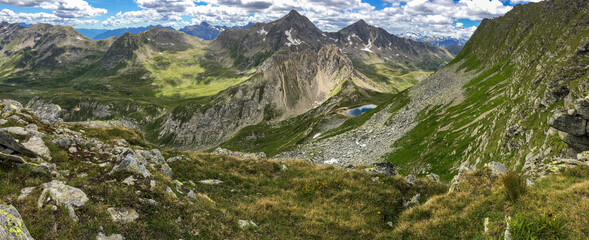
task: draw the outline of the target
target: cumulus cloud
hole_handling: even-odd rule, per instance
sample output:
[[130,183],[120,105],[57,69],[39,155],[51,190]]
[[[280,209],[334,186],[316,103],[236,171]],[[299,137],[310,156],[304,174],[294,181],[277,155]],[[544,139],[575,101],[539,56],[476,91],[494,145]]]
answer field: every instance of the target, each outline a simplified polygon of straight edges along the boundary
[[[69,18],[85,18],[98,16],[103,15],[107,13],[106,9],[92,7],[89,3],[83,0],[0,0],[0,3],[5,4],[22,7],[37,7],[53,11],[52,15],[57,17],[66,19]],[[77,22],[74,20],[61,20],[64,21]]]
[[[230,25],[244,25],[250,22],[267,22],[280,18],[293,9],[308,17],[312,21],[322,30],[331,31],[336,31],[362,18],[370,24],[381,27],[392,33],[412,32],[461,37],[468,37],[474,32],[474,28],[458,23],[459,19],[468,19],[474,21],[500,16],[504,14],[512,8],[513,3],[522,3],[540,0],[385,0],[384,8],[378,10],[372,5],[361,0],[283,0],[279,1],[267,0],[133,0],[141,10],[124,12],[120,12],[101,22],[102,26],[115,27],[132,25],[161,24],[167,26],[180,26],[188,24],[197,24],[204,21],[215,24]],[[106,9],[95,8],[83,0],[0,0],[1,3],[17,6],[41,7],[53,11],[52,18],[73,19],[87,18],[106,14]],[[48,17],[45,13],[38,16]],[[189,18],[189,22],[184,21]]]
[[63,18],[53,14],[41,12],[39,13],[16,13],[8,9],[4,9],[0,11],[0,17],[3,21],[12,22],[37,23],[47,23],[57,25],[72,25],[95,24],[99,21],[91,19],[87,20],[72,18]]

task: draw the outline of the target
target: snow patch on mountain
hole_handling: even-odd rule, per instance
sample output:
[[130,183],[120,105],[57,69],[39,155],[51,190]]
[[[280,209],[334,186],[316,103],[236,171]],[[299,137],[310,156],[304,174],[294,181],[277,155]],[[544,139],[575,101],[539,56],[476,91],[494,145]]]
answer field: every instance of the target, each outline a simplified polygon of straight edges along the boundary
[[294,45],[298,45],[302,44],[302,41],[293,38],[291,33],[293,29],[292,28],[288,31],[285,31],[285,33],[289,42],[290,43],[286,43],[286,45],[290,46]]

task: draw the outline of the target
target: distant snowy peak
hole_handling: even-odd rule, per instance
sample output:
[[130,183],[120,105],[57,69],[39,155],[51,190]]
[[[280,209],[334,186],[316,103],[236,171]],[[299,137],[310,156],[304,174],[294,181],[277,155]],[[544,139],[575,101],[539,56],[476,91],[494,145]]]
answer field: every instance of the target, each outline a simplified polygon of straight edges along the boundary
[[411,39],[413,40],[422,42],[426,42],[438,47],[446,47],[454,45],[462,46],[469,40],[464,38],[459,38],[448,36],[442,36],[426,35],[415,33],[408,32],[406,33],[400,34],[399,37]]

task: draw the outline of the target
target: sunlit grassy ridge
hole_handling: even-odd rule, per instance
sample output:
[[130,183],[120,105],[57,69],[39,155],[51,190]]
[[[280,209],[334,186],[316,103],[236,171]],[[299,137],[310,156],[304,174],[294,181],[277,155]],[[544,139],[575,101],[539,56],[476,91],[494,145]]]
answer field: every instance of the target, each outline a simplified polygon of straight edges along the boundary
[[402,174],[416,173],[422,170],[439,173],[443,179],[448,180],[455,174],[460,164],[479,167],[491,161],[501,161],[511,169],[520,170],[528,156],[542,154],[545,159],[566,155],[566,146],[555,132],[551,132],[546,122],[552,111],[562,105],[564,96],[559,99],[554,98],[563,88],[575,100],[588,90],[585,83],[589,78],[589,72],[585,67],[589,61],[586,53],[577,50],[589,36],[585,17],[589,9],[586,1],[552,1],[522,6],[517,6],[505,16],[483,22],[461,52],[449,65],[473,75],[464,86],[462,97],[457,92],[455,102],[445,105],[430,106],[421,112],[418,125],[393,144],[395,150],[384,157],[399,167]]
[[[510,201],[506,193],[506,187],[501,181],[501,177],[490,177],[490,169],[483,169],[465,174],[456,191],[435,197],[423,205],[404,212],[399,218],[400,224],[395,227],[392,235],[382,234],[384,238],[405,239],[504,239],[509,217],[511,239],[586,239],[589,235],[589,201],[587,197],[589,193],[589,167],[583,166],[566,170],[561,174],[551,176],[538,181],[534,187],[527,187],[526,191],[514,202]],[[485,233],[485,224],[488,228]],[[484,224],[487,217],[488,223]]]

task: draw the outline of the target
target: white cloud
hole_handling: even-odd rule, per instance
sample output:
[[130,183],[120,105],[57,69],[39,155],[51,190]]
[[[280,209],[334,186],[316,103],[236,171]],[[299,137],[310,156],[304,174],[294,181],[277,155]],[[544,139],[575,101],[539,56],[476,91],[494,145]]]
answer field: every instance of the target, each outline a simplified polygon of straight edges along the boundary
[[16,13],[8,9],[4,9],[0,11],[0,17],[3,21],[19,23],[23,22],[26,23],[47,23],[57,25],[72,25],[95,24],[99,22],[93,19],[87,20],[72,18],[63,18],[53,14],[41,12],[39,13]]
[[[244,25],[250,22],[266,22],[275,20],[287,14],[291,9],[295,9],[315,23],[320,29],[328,31],[336,31],[362,18],[370,24],[381,27],[392,33],[412,32],[467,37],[475,30],[471,27],[465,28],[463,24],[458,23],[458,19],[469,19],[473,21],[479,21],[485,18],[501,16],[511,9],[510,3],[521,3],[538,0],[384,0],[388,3],[384,8],[378,10],[373,6],[360,0],[283,0],[279,1],[265,0],[133,0],[141,10],[136,11],[120,12],[101,22],[102,26],[116,27],[133,25],[160,24],[168,26],[179,26],[187,24],[184,19],[189,18],[194,25],[204,21],[214,24],[231,25]],[[0,3],[10,4],[16,6],[34,6],[52,10],[54,17],[76,19],[92,17],[105,14],[107,10],[93,7],[84,0],[0,0]]]
[[508,0],[510,1],[505,0],[504,2],[508,2],[512,4],[524,4],[530,2],[540,2],[544,0]]
[[0,0],[0,3],[16,6],[23,7],[37,7],[53,11],[53,15],[59,18],[85,18],[98,16],[103,15],[107,13],[106,9],[99,8],[95,8],[89,5],[89,3],[83,0]]

